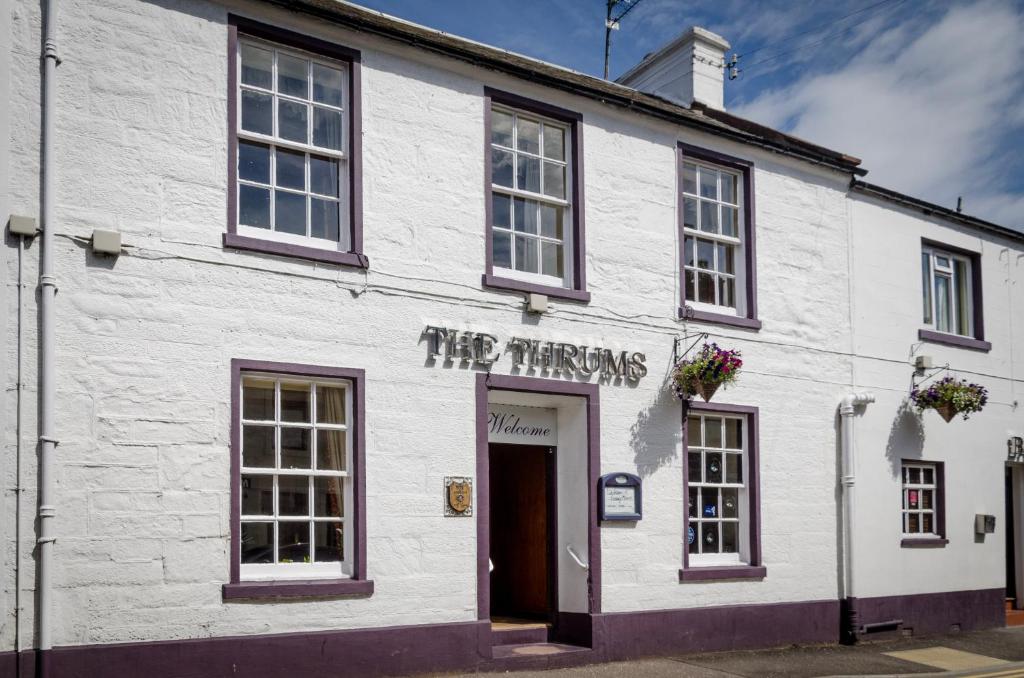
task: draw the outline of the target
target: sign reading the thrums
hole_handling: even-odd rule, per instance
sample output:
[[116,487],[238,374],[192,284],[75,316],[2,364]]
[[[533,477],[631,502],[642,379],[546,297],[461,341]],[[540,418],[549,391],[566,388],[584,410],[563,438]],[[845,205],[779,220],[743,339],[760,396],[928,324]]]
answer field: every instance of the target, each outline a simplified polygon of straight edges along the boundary
[[424,332],[428,340],[430,355],[435,359],[443,357],[446,362],[456,360],[490,366],[505,353],[509,353],[514,367],[534,369],[556,373],[565,372],[586,377],[596,374],[603,378],[625,378],[634,382],[647,374],[644,354],[639,352],[615,351],[601,347],[515,337],[509,338],[502,352],[497,337],[487,333],[466,331],[435,326],[427,326]]

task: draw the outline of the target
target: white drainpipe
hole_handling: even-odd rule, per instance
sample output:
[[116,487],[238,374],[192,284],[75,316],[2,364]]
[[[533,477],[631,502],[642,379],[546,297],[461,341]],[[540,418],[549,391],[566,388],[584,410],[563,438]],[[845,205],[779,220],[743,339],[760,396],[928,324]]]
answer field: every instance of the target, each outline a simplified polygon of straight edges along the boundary
[[[861,392],[845,395],[840,404],[840,425],[842,468],[843,532],[843,598],[848,601],[856,596],[856,590],[853,564],[855,524],[855,483],[856,463],[853,418],[857,407],[875,402],[875,397],[872,393]],[[857,620],[851,615],[847,615],[845,621],[852,632]]]
[[52,579],[55,505],[54,500],[54,466],[57,441],[55,437],[55,296],[57,287],[54,272],[54,228],[55,172],[54,159],[56,100],[56,68],[59,61],[56,37],[56,0],[44,0],[43,82],[41,158],[41,229],[39,353],[40,368],[39,395],[39,427],[40,431],[38,573],[38,640],[40,676],[47,677],[52,643]]

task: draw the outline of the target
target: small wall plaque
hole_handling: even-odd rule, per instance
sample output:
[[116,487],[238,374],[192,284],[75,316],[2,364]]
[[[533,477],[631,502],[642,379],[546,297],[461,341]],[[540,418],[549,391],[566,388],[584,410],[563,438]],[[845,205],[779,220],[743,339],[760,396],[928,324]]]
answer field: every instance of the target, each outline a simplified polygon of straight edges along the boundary
[[472,479],[467,477],[451,476],[446,476],[444,480],[444,515],[448,517],[468,517],[473,515],[472,508]]
[[599,516],[601,521],[635,521],[642,519],[642,492],[641,481],[638,476],[627,473],[611,473],[601,477],[599,481]]

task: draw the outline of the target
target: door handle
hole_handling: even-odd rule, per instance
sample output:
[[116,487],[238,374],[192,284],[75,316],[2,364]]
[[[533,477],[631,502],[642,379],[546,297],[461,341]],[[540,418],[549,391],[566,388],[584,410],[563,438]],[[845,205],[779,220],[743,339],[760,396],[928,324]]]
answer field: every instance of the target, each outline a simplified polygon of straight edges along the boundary
[[573,548],[571,544],[567,544],[566,549],[570,556],[575,561],[578,566],[585,570],[589,570],[589,565],[581,559],[581,558]]

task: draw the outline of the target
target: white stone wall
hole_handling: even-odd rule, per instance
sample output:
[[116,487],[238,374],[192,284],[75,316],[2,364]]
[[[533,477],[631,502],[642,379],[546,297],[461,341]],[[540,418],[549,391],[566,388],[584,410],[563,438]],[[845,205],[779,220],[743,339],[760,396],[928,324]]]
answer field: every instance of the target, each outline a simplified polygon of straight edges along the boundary
[[[857,498],[859,526],[855,548],[859,597],[1004,587],[1005,583],[1005,547],[1004,472],[1008,436],[1024,434],[1024,413],[1020,401],[1024,392],[1024,371],[1020,312],[1024,305],[1024,249],[1021,242],[983,234],[855,193],[851,198],[854,225],[853,270],[857,385],[875,393],[878,399],[857,422]],[[985,338],[993,346],[989,353],[917,341],[922,317],[920,249],[922,238],[981,253]],[[900,459],[919,459],[945,463],[948,545],[941,549],[900,548],[900,522],[896,515],[901,506]],[[934,411],[920,415],[903,407],[911,387],[913,355],[930,355],[936,367],[948,365],[951,373],[985,385],[990,391],[989,405],[982,413],[947,423]],[[976,513],[996,515],[996,532],[978,541],[973,530]]]
[[[854,383],[905,378],[903,366],[852,358],[851,316],[868,312],[867,303],[849,304],[850,209],[844,176],[450,61],[257,4],[239,6],[249,16],[363,50],[364,248],[371,262],[369,272],[224,250],[226,199],[226,7],[202,1],[61,0],[57,223],[58,489],[55,594],[56,645],[465,621],[476,618],[475,522],[441,517],[442,476],[475,474],[474,371],[428,365],[420,333],[427,322],[547,339],[589,341],[646,352],[650,374],[636,386],[601,386],[601,472],[634,471],[644,477],[644,519],[633,528],[602,528],[604,611],[833,599],[837,597],[836,404]],[[353,367],[366,369],[368,570],[377,587],[371,598],[252,604],[222,603],[220,587],[229,577],[229,360],[234,357]],[[485,84],[582,112],[584,118],[588,286],[593,298],[588,305],[557,303],[536,323],[524,319],[521,297],[480,289],[484,258],[483,95]],[[679,584],[683,516],[679,406],[663,389],[675,337],[702,330],[744,352],[747,367],[740,383],[715,399],[761,407],[762,542],[768,577],[763,581]],[[678,303],[675,144],[678,139],[755,162],[760,333],[675,321]],[[12,31],[10,210],[30,215],[38,212],[38,4],[13,0]],[[35,322],[25,331],[29,372],[21,552],[26,590],[33,586],[32,525],[35,503]],[[13,322],[5,324],[3,487],[14,487]],[[13,493],[5,497],[2,649],[13,644]],[[93,258],[85,242],[94,227],[121,231],[126,249],[116,261]],[[861,335],[857,352],[905,357],[905,339]],[[6,316],[14,317],[16,260],[9,247],[5,256]],[[36,280],[37,242],[27,255],[27,278]],[[30,594],[22,629],[33,628]],[[917,259],[900,265],[915,280]],[[508,374],[507,355],[494,369]]]

